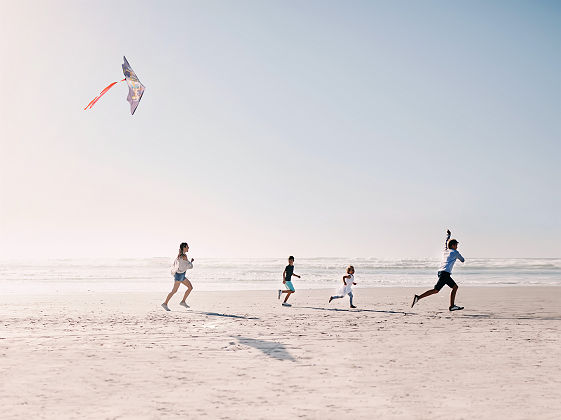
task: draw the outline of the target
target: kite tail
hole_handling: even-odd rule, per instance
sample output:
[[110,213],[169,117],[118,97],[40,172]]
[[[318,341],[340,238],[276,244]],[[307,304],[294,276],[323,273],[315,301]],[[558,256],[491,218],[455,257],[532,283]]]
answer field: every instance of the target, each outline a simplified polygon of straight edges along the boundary
[[118,82],[114,82],[109,85],[101,91],[99,95],[94,98],[84,109],[85,110],[93,107],[98,100],[110,89],[117,83],[125,81],[127,79],[123,79]]

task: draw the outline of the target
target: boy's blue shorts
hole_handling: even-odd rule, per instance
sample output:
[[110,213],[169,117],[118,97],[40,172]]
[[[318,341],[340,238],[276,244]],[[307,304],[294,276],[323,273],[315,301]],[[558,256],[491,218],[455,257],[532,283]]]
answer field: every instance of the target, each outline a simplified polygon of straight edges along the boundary
[[291,291],[294,292],[295,292],[294,286],[293,285],[291,281],[286,281],[285,284],[286,288]]

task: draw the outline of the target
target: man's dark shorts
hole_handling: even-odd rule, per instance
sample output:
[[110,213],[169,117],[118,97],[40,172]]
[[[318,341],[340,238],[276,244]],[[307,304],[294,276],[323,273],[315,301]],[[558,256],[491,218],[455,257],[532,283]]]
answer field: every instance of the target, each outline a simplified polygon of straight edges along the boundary
[[445,271],[439,271],[438,274],[438,280],[434,287],[435,290],[440,291],[444,285],[447,285],[452,288],[456,286],[458,286],[457,285],[453,279],[451,278],[451,274]]

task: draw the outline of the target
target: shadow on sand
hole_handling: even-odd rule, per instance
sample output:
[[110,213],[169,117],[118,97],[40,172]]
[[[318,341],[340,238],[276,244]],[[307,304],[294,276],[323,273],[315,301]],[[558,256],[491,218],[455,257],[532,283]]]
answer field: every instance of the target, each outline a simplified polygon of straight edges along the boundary
[[266,355],[275,359],[280,360],[287,360],[295,362],[296,360],[287,350],[283,344],[271,341],[250,338],[238,336],[234,336],[233,338],[237,339],[240,344],[249,346],[258,349]]
[[490,313],[482,314],[468,314],[464,313],[457,316],[461,318],[476,319],[490,319],[513,320],[557,320],[557,321],[561,320],[561,317],[548,315],[544,314],[543,315],[537,314],[526,314],[506,316],[499,315]]
[[190,311],[188,312],[196,313],[209,316],[213,316],[229,318],[238,319],[254,320],[258,320],[261,318],[255,317],[251,317],[239,315],[231,314],[227,314],[214,312],[196,311]]
[[382,310],[360,309],[351,309],[329,308],[314,307],[304,306],[299,306],[299,308],[305,309],[320,310],[325,311],[348,312],[365,312],[378,313],[395,314],[406,315],[410,315],[413,313],[409,313],[401,311]]

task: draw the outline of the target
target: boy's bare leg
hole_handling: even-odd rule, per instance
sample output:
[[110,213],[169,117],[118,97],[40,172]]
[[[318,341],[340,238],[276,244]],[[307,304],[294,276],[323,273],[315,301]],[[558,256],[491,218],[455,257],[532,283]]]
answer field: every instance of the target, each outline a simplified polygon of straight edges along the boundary
[[289,290],[285,291],[282,293],[286,292],[284,293],[288,293],[287,294],[285,298],[283,303],[286,303],[289,297],[290,297],[293,292]]
[[456,293],[458,289],[458,287],[457,285],[453,287],[450,296],[450,305],[451,307],[454,306],[455,299]]
[[419,300],[428,296],[438,293],[439,291],[435,289],[432,289],[428,290],[419,296]]

